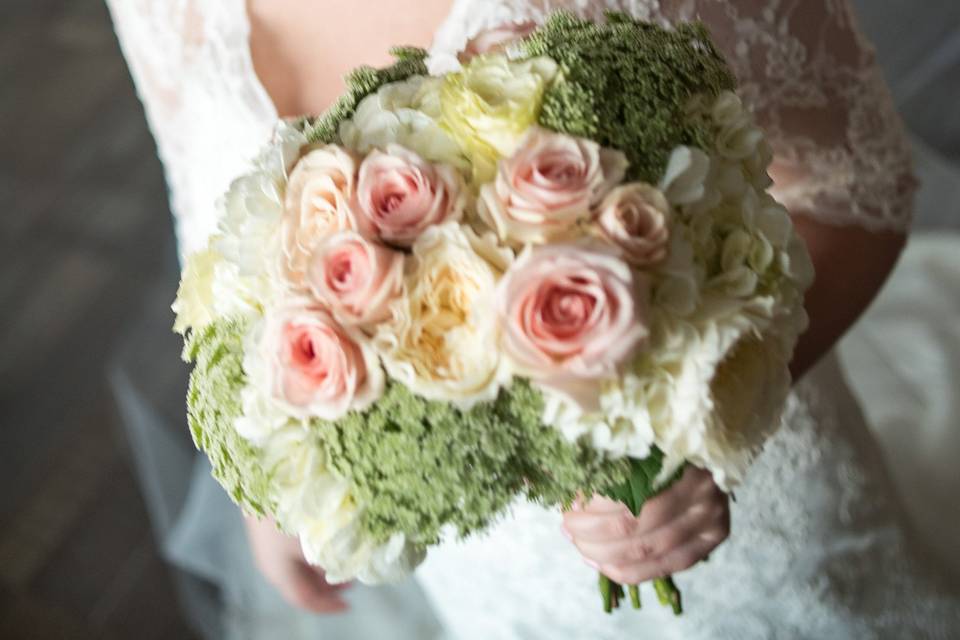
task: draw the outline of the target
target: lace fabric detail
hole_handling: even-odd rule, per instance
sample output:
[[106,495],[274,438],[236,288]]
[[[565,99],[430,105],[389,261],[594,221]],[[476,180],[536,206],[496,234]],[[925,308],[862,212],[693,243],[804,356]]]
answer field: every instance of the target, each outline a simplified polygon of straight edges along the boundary
[[767,132],[776,156],[773,172],[778,182],[777,195],[792,211],[832,225],[856,225],[871,230],[906,231],[910,225],[915,187],[908,141],[871,46],[861,34],[849,3],[843,0],[611,0],[600,2],[539,0],[457,0],[448,21],[440,28],[432,50],[431,71],[447,71],[456,66],[456,57],[476,35],[508,23],[543,22],[552,11],[562,8],[593,20],[602,20],[605,10],[619,10],[666,26],[679,20],[703,20],[730,61],[741,84],[740,92]]
[[216,226],[216,202],[271,136],[278,115],[254,70],[249,47],[249,23],[244,0],[221,0],[213,3],[200,0],[107,0],[118,37],[144,108],[164,166],[182,257],[202,247]]

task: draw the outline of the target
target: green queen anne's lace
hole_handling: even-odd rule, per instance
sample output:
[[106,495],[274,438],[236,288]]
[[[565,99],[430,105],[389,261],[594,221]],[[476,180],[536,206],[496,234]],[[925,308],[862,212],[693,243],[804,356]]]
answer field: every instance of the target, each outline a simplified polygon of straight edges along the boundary
[[560,74],[545,94],[539,120],[542,126],[564,133],[585,137],[625,153],[630,161],[628,178],[656,184],[662,175],[671,151],[678,145],[694,146],[706,150],[714,149],[714,133],[709,122],[687,110],[694,97],[713,96],[736,86],[732,73],[710,39],[707,29],[701,23],[683,23],[670,30],[654,25],[637,21],[620,12],[608,12],[605,24],[580,19],[567,12],[557,12],[543,26],[521,43],[519,48],[528,56],[549,56],[560,64]]
[[246,323],[238,320],[219,320],[205,327],[193,330],[187,338],[184,349],[184,359],[194,363],[187,395],[188,422],[195,445],[207,455],[213,468],[213,475],[237,504],[247,512],[263,515],[274,511],[269,496],[270,476],[263,466],[260,451],[240,435],[234,427],[234,422],[241,413],[241,392],[247,381],[242,369],[243,351],[243,337],[246,331]]
[[558,431],[541,423],[542,397],[526,382],[518,379],[511,387],[502,390],[496,400],[462,412],[448,403],[430,401],[415,395],[398,383],[391,384],[382,398],[368,412],[355,412],[336,422],[314,421],[313,426],[328,450],[334,470],[352,480],[357,497],[364,506],[363,526],[378,541],[386,540],[393,531],[403,531],[418,543],[427,545],[439,542],[441,528],[452,524],[463,537],[492,524],[518,495],[549,506],[569,504],[579,489],[589,493],[625,479],[630,466],[624,461],[611,461],[584,445],[567,443]]

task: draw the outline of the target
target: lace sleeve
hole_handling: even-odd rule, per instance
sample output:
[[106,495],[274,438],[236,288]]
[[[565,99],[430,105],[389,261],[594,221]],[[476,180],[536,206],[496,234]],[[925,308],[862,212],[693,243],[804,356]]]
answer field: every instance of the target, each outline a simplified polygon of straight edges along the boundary
[[248,46],[249,25],[242,0],[203,2],[196,0],[106,0],[123,54],[127,62],[163,163],[182,256],[202,247],[216,224],[216,200],[269,136],[277,116],[254,72]]
[[701,18],[711,29],[733,65],[741,83],[741,92],[767,131],[775,152],[774,173],[777,196],[794,212],[836,225],[857,225],[872,230],[906,230],[910,224],[915,186],[908,141],[872,48],[859,29],[851,6],[844,0],[677,0],[674,18]]

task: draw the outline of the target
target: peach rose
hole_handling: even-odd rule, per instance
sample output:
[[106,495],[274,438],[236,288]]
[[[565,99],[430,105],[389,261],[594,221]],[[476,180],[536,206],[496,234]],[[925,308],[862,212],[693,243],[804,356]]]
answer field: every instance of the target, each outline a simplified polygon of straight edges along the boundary
[[496,297],[497,311],[503,330],[503,348],[518,373],[529,377],[544,388],[559,392],[578,404],[585,410],[599,410],[598,401],[601,382],[615,375],[647,337],[646,310],[647,286],[610,247],[566,244],[553,244],[529,249],[513,264],[499,284]]
[[353,157],[344,149],[335,145],[328,145],[308,152],[297,162],[290,174],[286,189],[285,206],[281,227],[283,262],[283,274],[295,291],[305,287],[304,279],[310,256],[320,243],[332,234],[342,230],[356,228],[350,202],[353,196],[356,179],[356,163]]
[[466,196],[461,175],[451,166],[431,164],[413,152],[398,145],[388,145],[385,151],[373,150],[360,165],[357,190],[358,194],[357,221],[359,230],[368,237],[408,248],[427,227],[449,221],[457,221],[462,217]]
[[367,240],[355,232],[347,231],[337,233],[321,245],[311,258],[306,277],[307,284],[319,301],[326,305],[340,322],[346,325],[366,325],[379,322],[389,317],[389,303],[402,292],[404,255]]
[[384,387],[384,375],[376,355],[359,336],[338,325],[326,311],[302,306],[288,306],[276,309],[267,316],[261,342],[261,352],[266,364],[271,394],[293,414],[302,418],[316,417],[331,420],[341,417],[348,411],[367,407],[379,397]]
[[664,195],[653,186],[643,183],[631,183],[613,189],[604,199],[598,210],[596,221],[605,236],[622,250],[625,259],[635,267],[649,267],[662,261],[667,255],[669,236],[668,224],[669,206]]
[[500,162],[495,182],[482,186],[478,203],[478,212],[483,221],[495,231],[500,239],[512,244],[543,243],[563,237],[579,221],[589,217],[591,206],[598,202],[613,186],[622,180],[627,166],[626,157],[618,151],[602,148],[593,141],[556,133],[537,127],[532,127],[512,157]]

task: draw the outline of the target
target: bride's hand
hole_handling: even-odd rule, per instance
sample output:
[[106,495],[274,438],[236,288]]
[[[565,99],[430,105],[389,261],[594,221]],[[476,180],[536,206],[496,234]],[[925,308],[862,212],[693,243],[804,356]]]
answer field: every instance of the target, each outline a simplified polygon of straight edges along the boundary
[[679,481],[663,493],[649,500],[642,508],[639,516],[634,517],[622,503],[596,496],[584,506],[577,506],[564,514],[563,529],[577,547],[586,562],[616,582],[633,585],[687,569],[703,559],[728,536],[730,524],[729,498],[715,485],[709,473],[689,466]]
[[348,606],[340,593],[350,585],[332,585],[327,583],[321,570],[308,564],[304,559],[298,540],[282,533],[271,519],[244,518],[251,549],[257,566],[266,579],[275,586],[289,604],[318,613],[338,613],[346,610]]

